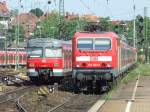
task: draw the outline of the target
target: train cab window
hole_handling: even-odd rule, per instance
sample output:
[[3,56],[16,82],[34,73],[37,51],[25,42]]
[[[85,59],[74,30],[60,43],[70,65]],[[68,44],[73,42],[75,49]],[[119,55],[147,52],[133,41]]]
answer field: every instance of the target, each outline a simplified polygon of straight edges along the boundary
[[93,48],[93,39],[87,38],[83,38],[85,39],[78,39],[77,44],[77,48],[81,50],[92,50]]
[[28,57],[35,58],[42,57],[42,48],[27,48],[27,51]]
[[46,58],[51,57],[52,58],[53,56],[54,58],[57,57],[55,58],[62,57],[62,49],[60,48],[46,48],[45,51],[45,57],[48,57]]
[[96,38],[94,42],[95,46],[95,50],[107,50],[111,49],[111,40],[106,38],[98,38],[97,40]]

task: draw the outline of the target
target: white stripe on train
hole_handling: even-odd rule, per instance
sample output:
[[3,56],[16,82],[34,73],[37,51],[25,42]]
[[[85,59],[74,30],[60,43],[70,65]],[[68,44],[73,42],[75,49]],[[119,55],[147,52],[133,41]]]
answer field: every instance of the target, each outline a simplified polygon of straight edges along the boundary
[[53,69],[53,72],[63,72],[63,69]]
[[[98,57],[95,56],[95,57],[92,57],[92,56],[91,57],[90,56],[78,56],[78,57],[76,57],[76,61],[93,61],[93,59],[92,58],[95,58],[96,57],[97,59],[95,59],[96,61],[112,61],[112,56],[98,56]],[[92,59],[92,60],[91,60]]]

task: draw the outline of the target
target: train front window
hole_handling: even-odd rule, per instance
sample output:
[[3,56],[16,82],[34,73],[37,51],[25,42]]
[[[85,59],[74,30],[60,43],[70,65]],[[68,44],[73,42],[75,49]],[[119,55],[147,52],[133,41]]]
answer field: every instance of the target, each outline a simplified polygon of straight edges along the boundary
[[95,50],[107,50],[111,49],[111,40],[107,38],[98,38],[97,40],[96,38],[94,42],[95,46]]
[[39,58],[37,57],[42,57],[42,48],[27,48],[27,52],[28,56],[32,58],[37,58],[35,57]]
[[62,57],[62,52],[61,48],[46,48],[45,51],[45,57],[50,58],[54,58],[52,57],[57,58]]
[[85,39],[78,39],[77,44],[77,48],[80,50],[92,50],[93,48],[93,39],[87,38],[83,38]]

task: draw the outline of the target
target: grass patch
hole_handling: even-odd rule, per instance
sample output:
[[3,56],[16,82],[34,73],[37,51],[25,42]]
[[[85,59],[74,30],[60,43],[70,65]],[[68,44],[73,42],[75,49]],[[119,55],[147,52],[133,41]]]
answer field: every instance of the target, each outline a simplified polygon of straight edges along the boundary
[[139,65],[138,69],[139,67],[139,71],[138,71],[141,76],[150,76],[150,64],[143,64]]

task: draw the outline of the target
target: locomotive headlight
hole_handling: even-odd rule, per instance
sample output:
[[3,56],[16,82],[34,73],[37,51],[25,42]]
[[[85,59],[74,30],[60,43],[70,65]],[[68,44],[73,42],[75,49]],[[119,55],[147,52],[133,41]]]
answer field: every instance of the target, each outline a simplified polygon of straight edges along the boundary
[[34,67],[34,65],[35,64],[31,63],[30,62],[29,67]]
[[110,64],[106,64],[108,65],[106,66],[110,68],[112,66]]
[[80,65],[76,65],[76,67],[80,67]]

